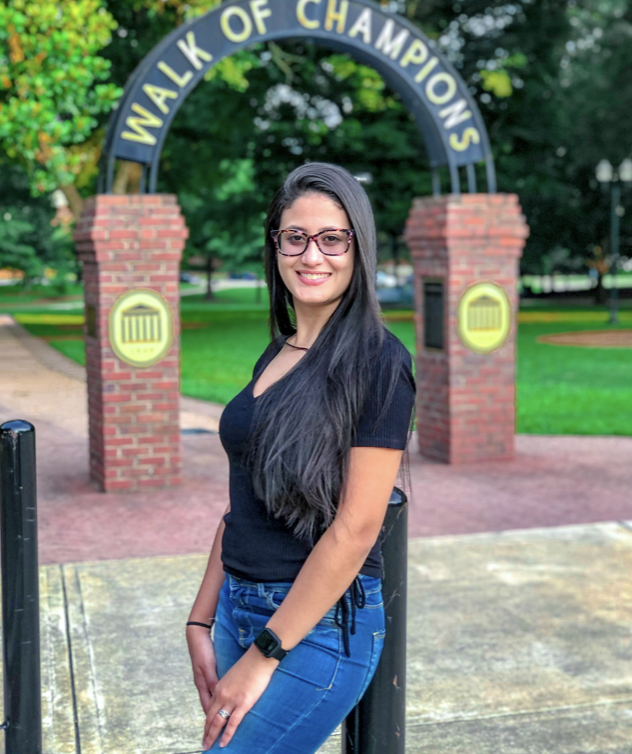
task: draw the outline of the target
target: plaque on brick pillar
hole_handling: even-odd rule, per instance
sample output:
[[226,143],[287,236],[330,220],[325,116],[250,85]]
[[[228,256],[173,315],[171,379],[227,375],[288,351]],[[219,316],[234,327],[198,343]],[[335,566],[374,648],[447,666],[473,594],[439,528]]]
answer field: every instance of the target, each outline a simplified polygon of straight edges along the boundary
[[179,345],[179,275],[181,255],[188,233],[174,195],[99,195],[88,200],[75,232],[75,242],[82,262],[86,310],[85,329],[90,451],[90,477],[103,492],[173,486],[181,483],[181,447],[179,427],[180,350]]
[[429,197],[415,200],[407,222],[406,237],[414,267],[415,297],[417,400],[417,429],[420,452],[429,458],[449,463],[469,463],[478,461],[511,459],[514,453],[515,415],[515,349],[518,265],[528,230],[515,195],[491,194],[469,194]]

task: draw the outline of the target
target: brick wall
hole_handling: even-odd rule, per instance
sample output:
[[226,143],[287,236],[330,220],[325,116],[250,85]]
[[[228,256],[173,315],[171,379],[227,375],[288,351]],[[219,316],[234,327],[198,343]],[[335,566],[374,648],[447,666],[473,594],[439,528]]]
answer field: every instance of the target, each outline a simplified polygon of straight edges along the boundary
[[[90,477],[104,492],[176,485],[181,483],[181,446],[179,428],[179,395],[180,381],[179,358],[179,273],[181,256],[188,233],[174,195],[99,195],[88,200],[74,234],[79,256],[83,263],[86,311],[91,305],[96,309],[95,333],[90,335],[88,317],[85,328],[89,419]],[[174,342],[167,355],[153,366],[145,368],[130,366],[119,359],[110,348],[108,332],[108,314],[118,296],[133,288],[149,288],[159,293],[169,304],[174,314]]]
[[[449,463],[463,463],[512,458],[514,451],[515,417],[515,317],[518,302],[517,291],[518,265],[528,230],[515,195],[497,194],[468,194],[415,199],[407,222],[406,235],[414,267],[415,299],[417,398],[417,428],[420,450],[426,457]],[[474,353],[462,344],[457,331],[457,305],[462,294],[470,285],[483,281],[495,282],[506,290],[512,307],[512,324],[509,336],[502,348],[487,354]],[[444,284],[444,350],[425,349],[424,344],[424,280],[441,280]]]

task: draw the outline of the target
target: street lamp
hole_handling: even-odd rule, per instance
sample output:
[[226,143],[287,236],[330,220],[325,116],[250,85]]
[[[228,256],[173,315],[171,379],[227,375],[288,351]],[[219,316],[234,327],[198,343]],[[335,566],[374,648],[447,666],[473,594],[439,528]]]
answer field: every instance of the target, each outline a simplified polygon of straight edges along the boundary
[[610,300],[611,312],[609,320],[611,324],[617,324],[618,298],[617,275],[619,259],[619,234],[620,218],[624,213],[624,209],[621,205],[621,183],[632,183],[632,159],[624,158],[616,173],[610,162],[606,159],[601,159],[596,168],[596,180],[605,187],[610,186],[611,192],[611,249],[612,259],[611,268],[612,280]]

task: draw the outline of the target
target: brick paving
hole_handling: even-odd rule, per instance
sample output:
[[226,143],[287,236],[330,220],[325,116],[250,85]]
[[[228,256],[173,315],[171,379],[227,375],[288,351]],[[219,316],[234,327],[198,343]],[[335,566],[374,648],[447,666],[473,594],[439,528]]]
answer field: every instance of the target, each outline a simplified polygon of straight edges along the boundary
[[[0,322],[0,423],[12,419],[26,419],[36,426],[38,465],[38,503],[40,560],[41,564],[199,553],[210,550],[215,530],[228,501],[228,462],[216,431],[222,406],[186,398],[181,401],[181,425],[183,429],[184,483],[178,488],[129,493],[101,493],[91,486],[88,477],[86,397],[83,369],[26,332],[5,315]],[[410,537],[423,537],[632,519],[632,437],[529,436],[520,434],[516,439],[517,454],[514,461],[449,466],[420,457],[415,437],[409,450],[412,490],[409,515]]]

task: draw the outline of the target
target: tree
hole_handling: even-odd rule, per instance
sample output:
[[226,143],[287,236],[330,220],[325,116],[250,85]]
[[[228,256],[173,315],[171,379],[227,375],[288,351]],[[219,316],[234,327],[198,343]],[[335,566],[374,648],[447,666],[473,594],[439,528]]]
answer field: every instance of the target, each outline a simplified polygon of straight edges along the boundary
[[[525,271],[580,268],[595,246],[607,250],[608,207],[594,182],[594,165],[604,156],[615,164],[630,151],[627,123],[632,97],[627,73],[632,65],[632,11],[625,0],[410,0],[399,9],[449,56],[479,103],[491,139],[501,191],[517,192],[531,228],[522,264]],[[188,249],[227,255],[245,261],[261,241],[260,219],[270,197],[288,171],[309,159],[339,162],[354,172],[370,172],[374,181],[367,187],[375,208],[383,257],[400,253],[402,232],[413,196],[431,192],[425,149],[413,121],[399,98],[370,67],[305,41],[255,46],[220,62],[186,101],[175,120],[164,150],[158,190],[178,192],[191,232]],[[109,108],[132,70],[159,40],[185,19],[213,7],[217,0],[83,0],[79,3],[43,1],[40,19],[33,5],[15,0],[3,4],[0,43],[8,51],[0,63],[0,147],[25,166],[33,182],[35,174],[70,181],[79,197],[93,192],[96,162]],[[76,87],[65,87],[66,99],[40,92],[54,77],[48,62],[37,84],[35,56],[52,41],[42,31],[53,7],[63,11],[55,29],[84,30],[85,41],[59,44],[61,50],[91,50]],[[30,125],[22,136],[7,116],[9,99],[27,110],[52,98],[61,116],[50,116],[51,130],[61,135],[63,124],[73,139],[45,142],[66,167],[57,174],[39,142],[45,119]],[[121,164],[115,188],[124,192],[136,190],[133,165]],[[627,215],[624,219],[622,252],[632,253],[627,241],[632,235]],[[8,13],[27,18],[20,33]],[[82,114],[91,121],[82,129],[76,129]],[[107,96],[96,97],[100,87],[109,87]],[[97,18],[85,18],[89,6]],[[18,88],[19,73],[27,83]]]
[[55,268],[57,274],[52,281],[54,291],[62,292],[66,289],[66,273],[78,271],[70,234],[67,228],[51,225],[55,214],[48,197],[33,198],[30,192],[28,177],[19,166],[7,164],[0,161],[0,268],[10,268],[24,272],[23,282],[26,287],[44,275],[45,267]]
[[74,184],[83,172],[93,170],[99,150],[99,134],[93,133],[99,124],[97,116],[110,110],[121,94],[121,89],[111,83],[97,83],[108,79],[110,63],[97,53],[110,41],[115,22],[100,0],[46,0],[36,3],[23,0],[0,2],[0,135],[0,149],[11,159],[22,165],[28,174],[31,188],[36,195],[62,188],[76,216],[81,212],[82,199]]

